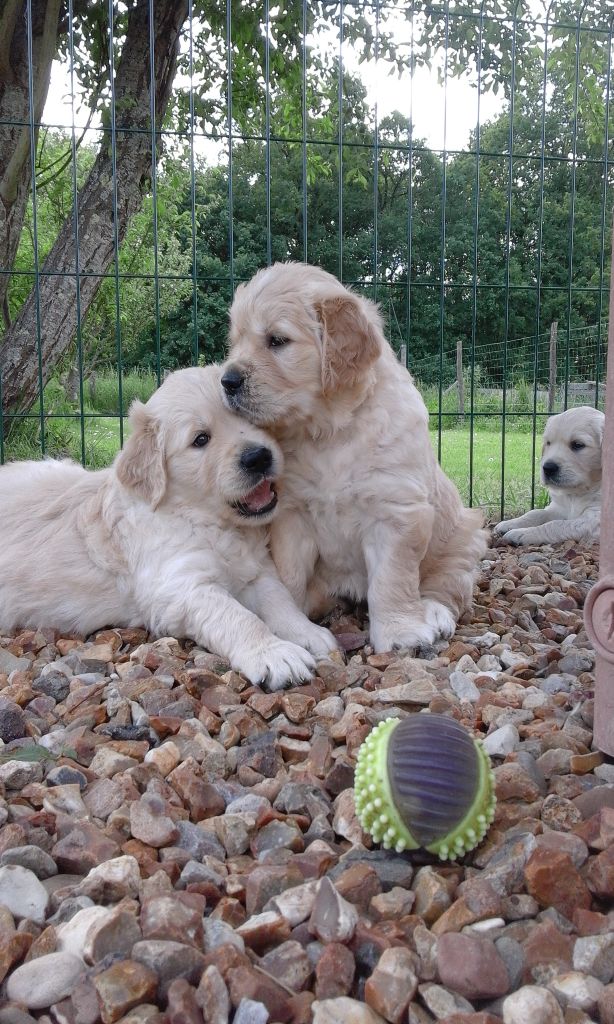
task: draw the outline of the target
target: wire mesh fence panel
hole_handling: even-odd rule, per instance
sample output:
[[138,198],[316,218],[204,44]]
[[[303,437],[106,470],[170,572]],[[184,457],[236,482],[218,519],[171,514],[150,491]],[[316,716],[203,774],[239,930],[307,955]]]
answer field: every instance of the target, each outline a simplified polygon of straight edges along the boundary
[[123,443],[126,413],[133,398],[146,399],[170,369],[224,358],[229,307],[236,285],[273,260],[317,263],[380,304],[390,342],[420,383],[430,415],[433,447],[468,502],[483,505],[493,518],[542,501],[538,471],[541,433],[546,417],[577,403],[603,407],[607,329],[608,239],[614,173],[612,71],[614,17],[611,0],[483,0],[479,3],[417,0],[295,0],[276,6],[265,0],[148,0],[79,5],[70,0],[18,0],[0,12],[0,108],[0,460],[67,454],[91,467],[106,466]]

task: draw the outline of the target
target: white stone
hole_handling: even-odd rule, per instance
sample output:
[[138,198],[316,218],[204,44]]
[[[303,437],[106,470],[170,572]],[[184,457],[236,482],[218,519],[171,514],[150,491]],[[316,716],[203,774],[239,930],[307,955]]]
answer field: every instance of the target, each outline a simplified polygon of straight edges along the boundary
[[311,914],[317,893],[319,881],[313,880],[285,890],[280,894],[269,899],[264,909],[276,911],[284,916],[290,925],[294,927],[307,919]]
[[109,909],[98,906],[91,906],[78,911],[72,918],[57,927],[57,941],[58,951],[68,953],[78,958],[82,958],[87,933],[92,925],[105,919],[112,913]]
[[474,702],[478,700],[480,696],[480,691],[473,681],[462,671],[457,670],[451,673],[449,679],[449,684],[450,688],[461,701],[467,701]]
[[0,868],[0,902],[18,919],[27,918],[39,924],[44,924],[49,897],[46,890],[35,874],[31,871],[19,865],[6,865]]
[[484,738],[483,743],[484,750],[491,756],[498,756],[503,757],[518,748],[520,741],[518,730],[513,724],[509,723],[496,729]]
[[525,665],[530,659],[529,655],[520,652],[504,649],[500,655],[501,664],[506,668],[514,668],[521,665]]
[[564,1024],[564,1017],[558,1002],[554,995],[543,987],[528,985],[506,997],[503,1003],[502,1010],[504,1024]]
[[121,886],[126,889],[126,895],[133,897],[138,896],[141,884],[141,877],[138,862],[133,856],[123,855],[104,862],[92,868],[86,877],[86,881],[99,880],[108,884]]
[[386,1024],[383,1018],[363,1002],[346,997],[334,998],[316,1001],[312,1005],[312,1024]]
[[69,996],[74,989],[76,982],[86,969],[85,965],[81,959],[67,952],[56,952],[33,959],[17,968],[9,978],[6,987],[6,994],[9,1000],[22,1004],[28,1009],[41,1009],[46,1008]]
[[0,765],[0,782],[4,783],[5,789],[16,790],[21,789],[27,785],[36,782],[40,782],[43,777],[43,770],[41,764],[37,762],[27,762],[16,760],[10,760]]
[[488,649],[499,643],[501,639],[499,635],[492,631],[487,631],[484,633],[477,636],[463,638],[466,643],[477,647],[480,649]]
[[176,744],[172,741],[168,741],[152,749],[147,752],[144,757],[144,762],[154,764],[165,779],[180,762],[180,753]]
[[577,971],[569,971],[554,978],[549,984],[550,989],[561,1001],[565,1005],[589,1012],[595,1009],[604,986],[598,979]]

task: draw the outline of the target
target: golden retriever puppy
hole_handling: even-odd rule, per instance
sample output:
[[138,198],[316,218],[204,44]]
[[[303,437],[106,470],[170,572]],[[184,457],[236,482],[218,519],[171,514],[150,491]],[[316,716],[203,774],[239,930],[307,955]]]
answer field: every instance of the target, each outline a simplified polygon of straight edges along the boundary
[[310,678],[318,660],[337,646],[330,632],[308,621],[279,579],[267,549],[267,529],[277,505],[276,479],[282,468],[282,455],[274,439],[230,413],[221,400],[219,367],[181,370],[171,375],[145,405],[135,401],[130,412],[132,434],[110,469],[90,473],[71,461],[23,462],[0,467],[0,521],[3,527],[0,554],[0,629],[45,625],[86,634],[105,626],[144,625],[154,633],[186,636],[225,658],[251,681],[275,689]]
[[599,542],[601,510],[601,480],[602,476],[601,451],[605,418],[604,414],[595,408],[583,406],[571,409],[549,418],[544,432],[541,463],[541,479],[550,496],[550,503],[546,508],[532,510],[517,518],[500,522],[495,528],[494,534],[515,545],[557,543],[568,540],[590,544]]
[[438,466],[429,438],[427,409],[408,372],[398,361],[384,337],[377,306],[345,289],[332,275],[311,266],[290,263],[270,266],[237,290],[230,314],[230,359],[222,370],[226,404],[251,422],[269,427],[283,447],[286,469],[280,501],[280,513],[271,530],[272,554],[281,577],[301,608],[314,617],[338,596],[368,600],[371,642],[378,653],[399,647],[425,651],[438,639],[452,636],[459,615],[471,604],[475,572],[486,543],[479,512],[463,508],[457,489]]

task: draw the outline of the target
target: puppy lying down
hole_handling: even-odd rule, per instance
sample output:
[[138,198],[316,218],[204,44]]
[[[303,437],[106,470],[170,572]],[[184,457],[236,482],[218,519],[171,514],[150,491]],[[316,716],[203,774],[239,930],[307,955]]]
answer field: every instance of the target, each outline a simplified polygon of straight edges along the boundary
[[136,401],[129,412],[133,433],[110,469],[90,473],[71,461],[22,462],[0,467],[0,521],[3,527],[0,554],[0,630],[46,625],[86,635],[101,627],[141,625],[160,635],[186,636],[228,660],[251,681],[275,689],[310,678],[317,659],[325,658],[336,645],[331,633],[307,620],[278,578],[267,549],[267,524],[272,519],[277,501],[275,480],[282,468],[281,450],[269,436],[228,411],[222,404],[219,368],[181,370],[171,375],[145,406]]
[[546,508],[532,510],[517,518],[500,522],[493,531],[505,541],[515,545],[557,543],[568,540],[590,544],[599,542],[601,510],[601,449],[605,419],[604,414],[595,408],[583,406],[568,410],[549,419],[544,432],[541,465],[541,479],[550,496],[550,503]]

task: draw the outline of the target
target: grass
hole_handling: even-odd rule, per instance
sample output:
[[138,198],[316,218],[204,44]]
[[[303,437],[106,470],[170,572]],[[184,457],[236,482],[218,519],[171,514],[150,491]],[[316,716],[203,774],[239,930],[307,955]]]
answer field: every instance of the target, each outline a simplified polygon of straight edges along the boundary
[[[481,429],[474,432],[473,441],[473,504],[483,508],[489,519],[496,522],[501,516],[502,462],[502,430]],[[532,434],[521,431],[507,429],[505,440],[504,516],[508,517],[518,514],[534,506],[531,489]],[[441,466],[456,484],[465,502],[470,502],[470,435],[468,427],[441,431]],[[540,449],[538,444],[536,454],[536,477],[535,494],[536,504],[542,506],[545,502],[545,493],[541,487],[538,473]],[[430,434],[434,450],[438,452],[438,435],[436,427]]]
[[[108,372],[98,374],[92,389],[86,385],[84,411],[84,445],[83,449],[80,420],[73,415],[78,409],[68,400],[62,384],[52,380],[45,390],[45,411],[53,416],[45,422],[45,455],[55,457],[73,457],[92,469],[108,466],[120,447],[120,424],[117,374]],[[473,504],[480,505],[492,520],[500,519],[502,446],[500,420],[489,414],[501,411],[492,396],[485,396],[476,405],[473,439]],[[507,424],[505,446],[504,515],[509,516],[531,508],[532,417],[518,415],[527,411],[525,397],[520,393]],[[444,401],[441,438],[441,459],[444,470],[456,483],[466,503],[470,498],[470,433],[468,423],[461,424],[455,413],[455,396],[446,395]],[[37,418],[15,426],[5,441],[5,460],[41,458],[40,422]],[[150,373],[134,372],[122,377],[122,408],[125,416],[133,399],[147,400],[157,385],[155,377]],[[422,389],[430,412],[437,413],[437,389]],[[438,423],[436,415],[431,415],[431,439],[436,453],[438,449]],[[536,496],[538,503],[543,503],[544,497],[537,475]],[[538,415],[537,429],[541,434],[545,417]]]

